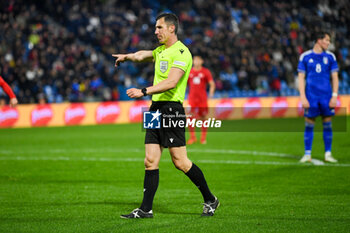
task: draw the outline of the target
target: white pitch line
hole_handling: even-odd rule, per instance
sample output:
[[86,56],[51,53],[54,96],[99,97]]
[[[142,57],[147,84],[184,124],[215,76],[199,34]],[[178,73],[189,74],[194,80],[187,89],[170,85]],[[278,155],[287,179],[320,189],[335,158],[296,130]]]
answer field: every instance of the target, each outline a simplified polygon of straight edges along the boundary
[[317,166],[321,166],[325,164],[323,161],[317,159],[313,159],[312,158],[311,163]]
[[[83,149],[61,149],[39,150],[26,150],[16,151],[4,150],[0,150],[0,154],[45,154],[52,153],[50,154],[73,153],[105,153],[103,152],[111,153],[115,153],[134,152],[138,153],[139,152],[144,152],[144,148],[124,148],[120,149],[116,148],[105,148],[101,149],[89,148]],[[243,154],[259,156],[283,157],[292,158],[298,158],[301,156],[297,156],[283,153],[271,152],[254,151],[244,150],[218,149],[196,149],[188,148],[187,150],[188,152],[203,153],[226,154]]]
[[128,148],[120,148],[122,149],[114,148],[109,148],[97,149],[93,148],[77,149],[62,149],[57,148],[59,149],[39,150],[28,150],[26,149],[18,151],[2,150],[0,150],[0,155],[3,154],[52,154],[73,153],[84,153],[88,154],[89,153],[118,153],[133,152],[137,153],[142,152],[144,152],[144,149],[132,148],[126,149]]
[[[241,150],[237,150],[209,149],[202,150],[194,149],[193,149],[189,151],[191,152],[212,153],[231,154],[245,154],[261,156],[283,157],[290,158],[300,158],[300,156],[297,156],[283,153],[271,152],[250,151]],[[317,166],[320,166],[326,164],[322,161],[317,159],[312,159],[311,163]]]
[[209,153],[226,154],[245,154],[263,156],[282,157],[294,158],[298,158],[301,156],[297,156],[283,153],[271,152],[254,151],[240,150],[222,149],[188,149],[189,152]]
[[[276,157],[293,158],[295,159],[300,157],[301,156],[297,156],[288,154],[273,152],[255,151],[239,150],[235,150],[215,149],[206,149],[202,150],[198,149],[189,149],[189,152],[211,153],[216,154],[246,154],[250,155],[269,156]],[[312,159],[311,162],[313,165],[317,166],[321,166],[325,164],[325,163],[320,160],[316,159]]]
[[[14,151],[4,150],[0,150],[0,154],[44,154],[53,153],[57,154],[66,153],[102,153],[106,152],[113,153],[122,153],[129,152],[140,153],[144,151],[143,149],[135,148],[124,148],[120,149],[116,148],[109,148],[97,149],[93,148],[77,149],[71,149],[67,150],[65,149],[59,148],[57,149],[51,149],[48,151],[39,150],[41,151],[32,150]],[[223,154],[244,154],[258,156],[284,157],[289,158],[293,158],[295,159],[301,156],[297,156],[283,153],[273,152],[252,151],[242,150],[220,149],[194,149],[188,148],[188,152],[208,153]],[[324,165],[323,161],[316,159],[312,159],[311,163],[317,166]]]
[[[88,161],[119,162],[117,161],[126,162],[141,162],[145,159],[141,158],[122,158],[100,157],[67,157],[63,156],[53,157],[36,157],[14,156],[9,157],[0,157],[0,161]],[[248,161],[232,160],[197,160],[196,162],[200,163],[215,164],[226,164],[261,165],[276,165],[280,166],[281,165],[290,166],[311,165],[311,163],[303,164],[296,162],[285,162],[263,161],[254,161],[246,160]],[[325,166],[332,167],[330,166],[341,167],[350,167],[350,164],[335,164],[323,163],[317,165],[321,166]],[[164,159],[160,162],[171,162],[171,159]]]

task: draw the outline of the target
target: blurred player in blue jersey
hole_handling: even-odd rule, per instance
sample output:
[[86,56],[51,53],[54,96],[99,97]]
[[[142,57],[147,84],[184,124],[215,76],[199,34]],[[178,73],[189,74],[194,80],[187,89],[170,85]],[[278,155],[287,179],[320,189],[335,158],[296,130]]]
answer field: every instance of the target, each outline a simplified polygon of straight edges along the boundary
[[325,148],[325,161],[335,163],[338,161],[333,158],[331,153],[332,139],[333,136],[331,118],[334,114],[334,108],[336,107],[338,92],[338,66],[335,55],[327,50],[327,49],[330,44],[330,34],[324,32],[316,33],[315,42],[313,49],[305,52],[300,57],[298,67],[299,90],[302,104],[304,109],[305,123],[304,141],[305,147],[305,153],[300,162],[311,162],[311,153],[313,137],[313,131],[316,117],[321,115],[323,123],[323,137]]

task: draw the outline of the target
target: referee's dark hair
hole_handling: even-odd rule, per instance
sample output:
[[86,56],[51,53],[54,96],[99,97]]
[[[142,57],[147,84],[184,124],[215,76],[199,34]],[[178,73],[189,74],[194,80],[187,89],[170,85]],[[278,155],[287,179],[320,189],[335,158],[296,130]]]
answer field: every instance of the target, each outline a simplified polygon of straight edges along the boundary
[[175,27],[175,34],[177,35],[178,28],[179,26],[179,22],[178,18],[175,14],[171,13],[161,13],[157,16],[156,20],[158,20],[164,17],[164,21],[168,24],[173,24]]
[[314,42],[316,43],[318,39],[322,39],[325,38],[326,34],[327,35],[330,37],[331,37],[330,33],[329,33],[325,31],[317,31],[319,32],[315,32],[314,35]]

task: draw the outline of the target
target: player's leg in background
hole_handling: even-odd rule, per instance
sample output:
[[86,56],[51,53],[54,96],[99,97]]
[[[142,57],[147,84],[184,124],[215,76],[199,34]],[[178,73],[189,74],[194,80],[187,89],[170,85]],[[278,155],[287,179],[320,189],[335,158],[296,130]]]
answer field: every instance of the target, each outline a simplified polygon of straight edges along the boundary
[[314,133],[315,118],[307,118],[306,116],[305,121],[305,125],[304,138],[305,154],[311,155],[312,145]]
[[187,147],[184,146],[180,147],[170,147],[169,149],[172,159],[173,162],[176,168],[184,172],[197,187],[200,191],[202,194],[205,203],[206,202],[212,202],[216,201],[214,196],[210,191],[206,181],[203,173],[200,168],[193,163],[188,159],[187,154],[186,148]]
[[[195,128],[192,126],[190,124],[188,128],[190,133],[190,138],[187,142],[187,146],[188,145],[194,144],[197,140],[195,133]],[[191,120],[194,118],[190,117],[190,121]]]
[[163,148],[158,144],[145,144],[145,161],[144,159],[145,166],[144,189],[144,194],[142,203],[140,209],[148,213],[151,209],[152,211],[153,200],[158,187],[159,181],[159,162],[161,157],[162,151]]
[[325,152],[331,152],[332,142],[333,135],[332,128],[332,124],[331,119],[333,119],[329,116],[330,117],[324,117],[322,118],[323,122],[323,137],[325,149]]
[[[190,137],[190,138],[187,142],[187,143],[185,144],[190,145],[196,142],[197,140],[195,132],[195,127],[192,127],[190,124],[188,128],[189,129]],[[197,118],[197,109],[199,108],[193,107],[191,105],[190,116],[190,120]]]
[[325,161],[328,162],[335,163],[338,161],[332,157],[332,152],[331,154],[333,136],[332,123],[332,117],[335,113],[335,112],[334,108],[330,108],[329,105],[330,99],[331,97],[327,98],[323,98],[321,102],[320,103],[320,109],[322,117],[323,125],[323,138],[325,150]]
[[[201,129],[201,134],[200,143],[202,144],[206,144],[207,142],[206,138],[207,134],[207,127],[202,126]],[[207,117],[208,111],[208,107],[201,107],[199,112],[200,118],[203,121],[207,120],[206,115]]]
[[337,162],[337,160],[333,158],[331,153],[333,136],[332,125],[332,117],[330,116],[326,116],[328,117],[322,117],[323,123],[323,138],[325,149],[325,160],[329,162]]
[[305,108],[304,111],[305,122],[304,135],[304,148],[305,150],[304,155],[300,161],[301,162],[311,162],[311,153],[313,140],[314,132],[315,118],[320,115],[319,100],[318,98],[311,96],[307,95],[307,99],[309,103],[309,108]]
[[313,118],[305,117],[305,121],[304,138],[304,155],[300,161],[301,162],[311,162],[311,154],[312,146],[314,131],[315,118]]

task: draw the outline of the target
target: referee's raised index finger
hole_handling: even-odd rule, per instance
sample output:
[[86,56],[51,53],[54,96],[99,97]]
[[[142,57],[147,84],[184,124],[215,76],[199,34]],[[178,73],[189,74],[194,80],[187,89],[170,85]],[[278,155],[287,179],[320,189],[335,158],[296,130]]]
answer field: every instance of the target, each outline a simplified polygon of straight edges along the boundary
[[119,58],[120,54],[112,54],[112,56],[117,58],[118,56]]

